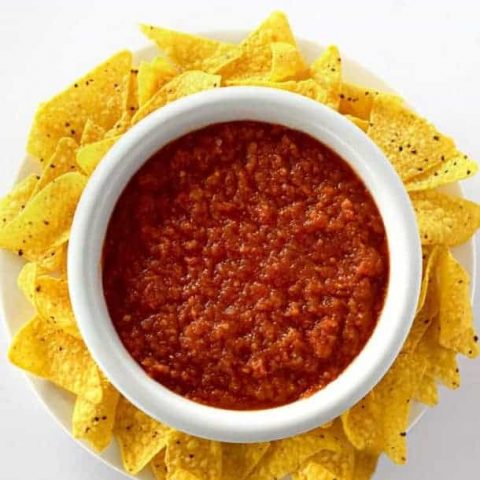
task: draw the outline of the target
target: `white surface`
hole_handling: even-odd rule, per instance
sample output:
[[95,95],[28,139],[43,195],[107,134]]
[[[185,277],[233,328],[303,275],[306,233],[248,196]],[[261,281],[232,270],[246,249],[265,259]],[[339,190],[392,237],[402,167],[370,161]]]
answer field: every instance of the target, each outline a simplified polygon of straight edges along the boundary
[[[373,70],[405,95],[413,105],[456,139],[460,147],[480,160],[480,143],[478,135],[480,127],[480,90],[477,85],[480,72],[480,43],[479,14],[474,1],[351,1],[321,2],[301,1],[251,2],[244,0],[235,7],[226,2],[210,0],[207,5],[177,0],[169,4],[158,1],[111,2],[42,2],[12,1],[2,3],[0,14],[0,90],[2,97],[0,116],[0,192],[5,192],[12,180],[17,163],[22,156],[25,137],[36,104],[76,77],[73,72],[82,72],[118,48],[141,46],[145,40],[137,33],[135,23],[143,21],[201,31],[212,27],[234,28],[253,26],[273,8],[282,8],[289,13],[296,32],[304,37],[338,43],[346,54]],[[37,402],[22,376],[5,362],[6,340],[2,330],[0,370],[0,478],[10,480],[33,478],[40,480],[66,478],[73,480],[120,480],[122,475],[111,471],[84,451],[65,435]],[[480,416],[480,362],[462,361],[463,386],[456,392],[442,392],[441,404],[427,414],[410,436],[409,464],[405,467],[395,467],[383,460],[376,478],[393,480],[402,478],[446,480],[452,478],[472,478],[478,471]],[[467,195],[480,202],[480,178],[465,183]],[[480,307],[477,295],[476,312]]]

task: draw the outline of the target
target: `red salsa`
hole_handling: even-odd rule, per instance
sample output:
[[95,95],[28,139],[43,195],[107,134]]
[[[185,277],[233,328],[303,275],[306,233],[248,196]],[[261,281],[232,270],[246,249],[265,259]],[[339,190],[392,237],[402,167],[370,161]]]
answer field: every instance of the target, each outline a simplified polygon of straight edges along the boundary
[[200,403],[231,409],[258,409],[283,405],[314,393],[336,378],[360,352],[371,335],[383,306],[389,272],[388,249],[383,222],[371,195],[350,167],[336,153],[306,134],[273,124],[244,121],[213,125],[187,135],[167,145],[150,158],[127,185],[116,206],[109,225],[104,246],[103,275],[104,294],[114,326],[127,350],[151,377],[177,393]]

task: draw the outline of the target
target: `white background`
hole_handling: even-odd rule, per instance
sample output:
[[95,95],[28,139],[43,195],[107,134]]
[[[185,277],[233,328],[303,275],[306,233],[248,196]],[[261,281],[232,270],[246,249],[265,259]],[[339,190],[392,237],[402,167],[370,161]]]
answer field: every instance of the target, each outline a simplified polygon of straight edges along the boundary
[[[252,28],[273,9],[283,9],[289,14],[294,31],[299,35],[323,43],[338,43],[344,54],[356,60],[383,78],[406,97],[417,109],[456,139],[461,148],[480,161],[480,7],[475,0],[366,0],[242,1],[213,0],[203,1],[163,0],[105,1],[50,1],[2,0],[0,11],[0,194],[4,194],[10,185],[22,155],[28,127],[38,101],[48,97],[117,49],[140,47],[146,42],[135,27],[141,21],[192,31],[235,28]],[[0,334],[0,479],[5,480],[54,480],[64,478],[71,480],[119,480],[124,478],[87,453],[61,430],[37,400],[21,374],[6,362],[5,355],[8,340],[2,325]],[[462,361],[463,386],[457,392],[441,391],[441,404],[427,413],[409,436],[409,461],[406,467],[395,467],[383,459],[375,479],[444,480],[455,478],[477,478],[480,473],[480,362]],[[480,202],[480,177],[466,182],[467,196]],[[475,309],[479,313],[480,302],[477,294]]]

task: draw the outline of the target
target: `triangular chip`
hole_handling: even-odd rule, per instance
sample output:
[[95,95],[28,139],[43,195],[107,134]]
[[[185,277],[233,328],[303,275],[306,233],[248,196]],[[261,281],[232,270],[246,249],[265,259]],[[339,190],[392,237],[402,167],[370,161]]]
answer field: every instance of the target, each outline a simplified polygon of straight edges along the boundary
[[435,378],[428,373],[425,373],[420,383],[417,391],[414,396],[415,400],[424,404],[431,407],[435,406],[438,402],[438,393],[437,384]]
[[478,337],[474,329],[472,308],[470,300],[470,279],[468,274],[448,250],[444,249],[439,256],[438,269],[439,303],[439,342],[442,346],[463,354],[474,359],[479,354]]
[[65,137],[60,139],[53,154],[45,165],[45,167],[32,193],[32,197],[34,196],[56,178],[66,173],[78,171],[76,160],[76,151],[79,145],[71,138]]
[[171,102],[181,98],[201,91],[219,87],[221,80],[221,76],[209,74],[199,71],[188,71],[176,77],[165,85],[145,104],[141,107],[132,119],[132,124],[136,123],[157,109]]
[[309,70],[297,46],[284,42],[276,42],[271,44],[272,58],[272,63],[269,80],[273,82],[279,82],[291,80],[301,80],[307,78],[309,73]]
[[24,256],[28,259],[33,260],[41,258],[48,251],[64,242],[68,237],[73,216],[77,203],[86,184],[86,177],[78,173],[67,173],[55,179],[33,198],[28,203],[19,215],[0,231],[0,248],[5,248],[14,251],[20,256]]
[[119,138],[120,137],[112,137],[82,147],[78,150],[76,159],[77,163],[83,172],[87,175],[91,175],[99,163],[106,154]]
[[184,471],[198,478],[204,480],[215,480],[221,478],[222,466],[222,452],[220,443],[195,437],[178,431],[173,431],[168,435],[165,459],[169,475],[173,475],[177,470]]
[[379,93],[378,91],[354,84],[348,83],[343,83],[341,87],[339,108],[339,112],[345,115],[350,115],[368,121],[370,117],[370,113],[372,109],[374,99]]
[[267,442],[263,443],[240,444],[224,443],[222,445],[223,458],[222,465],[222,480],[241,480],[245,479],[261,460],[268,450],[270,443]]
[[281,12],[273,12],[262,24],[243,41],[240,45],[242,52],[239,58],[227,64],[222,68],[218,70],[224,79],[228,79],[232,80],[259,76],[268,79],[272,68],[272,53],[271,44],[278,42],[286,43],[296,46],[295,40],[290,28],[287,17]]
[[39,317],[35,317],[23,326],[15,335],[8,353],[9,360],[17,366],[33,374],[44,378],[75,394],[80,395],[91,402],[96,403],[101,402],[103,393],[101,386],[100,374],[83,341],[52,327]]
[[167,480],[167,474],[168,470],[165,461],[165,449],[163,449],[151,460],[150,464],[155,480]]
[[280,479],[289,474],[297,470],[306,460],[322,450],[326,450],[337,451],[339,448],[338,439],[326,429],[318,429],[311,432],[271,443],[270,447],[255,468],[247,478],[250,480],[270,480],[274,478]]
[[231,44],[211,39],[196,36],[150,25],[141,25],[141,30],[145,35],[156,43],[160,50],[164,52],[173,63],[177,65],[183,70],[200,70],[209,73],[217,73],[220,69],[240,56],[241,52],[238,46]]
[[380,94],[375,97],[370,118],[370,125],[368,131],[368,135],[383,151],[394,167],[401,178],[405,182],[420,174],[434,169],[443,163],[458,155],[454,142],[449,138],[439,133],[433,125],[408,108],[400,98],[389,94]]
[[415,211],[420,238],[423,245],[446,245],[451,246],[461,244],[468,240],[476,231],[480,226],[480,206],[465,199],[432,190],[427,190],[418,192],[411,192],[410,197]]
[[346,114],[345,117],[353,123],[359,128],[363,131],[367,133],[369,125],[368,121],[352,115]]
[[138,97],[139,105],[142,106],[149,101],[160,88],[174,78],[178,74],[178,70],[168,61],[164,58],[160,57],[156,57],[150,62],[141,62],[138,71]]
[[329,46],[325,51],[311,66],[312,75],[314,80],[317,81],[326,93],[327,97],[325,103],[335,110],[338,110],[340,102],[340,96],[342,83],[342,67],[340,54],[338,48],[335,46]]
[[31,196],[40,177],[35,175],[30,175],[15,185],[11,191],[4,197],[0,201],[0,230],[13,220],[16,216],[22,212]]
[[93,403],[86,399],[82,396],[78,396],[75,402],[72,419],[72,434],[74,438],[86,440],[95,450],[101,452],[110,444],[113,434],[113,429],[115,418],[115,412],[119,398],[119,394],[111,384],[104,378],[102,378],[102,400],[98,403]]
[[125,398],[121,397],[117,405],[114,432],[120,446],[121,454],[124,468],[130,474],[134,475],[141,471],[157,454],[161,449],[165,447],[168,428],[151,418],[131,404]]
[[361,451],[355,451],[355,466],[353,475],[351,480],[370,480],[375,472],[377,465],[379,457],[378,455],[367,452]]
[[53,153],[60,138],[65,137],[71,137],[80,142],[85,123],[89,119],[106,130],[110,129],[122,114],[123,78],[130,70],[132,55],[127,51],[122,51],[98,66],[73,84],[64,91],[39,107],[29,137],[27,149],[30,154],[41,159],[48,159]]
[[476,174],[478,170],[478,164],[467,156],[468,155],[461,154],[448,160],[429,171],[414,177],[406,183],[405,187],[409,191],[415,191],[431,189],[459,181],[470,177]]

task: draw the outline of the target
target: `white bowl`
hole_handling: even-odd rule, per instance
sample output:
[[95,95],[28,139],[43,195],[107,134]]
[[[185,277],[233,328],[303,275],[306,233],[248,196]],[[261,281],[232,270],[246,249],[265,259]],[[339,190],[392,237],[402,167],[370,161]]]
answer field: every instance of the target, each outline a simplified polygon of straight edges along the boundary
[[[172,103],[147,117],[123,136],[105,157],[89,181],[80,201],[74,218],[68,251],[68,274],[71,302],[83,337],[93,357],[116,388],[130,401],[149,415],[175,428],[200,437],[230,442],[258,442],[288,437],[314,428],[334,418],[362,398],[384,375],[396,357],[409,331],[415,312],[420,287],[421,271],[421,249],[414,215],[409,199],[399,178],[383,154],[363,132],[339,114],[316,102],[289,92],[257,87],[231,87],[199,93]],[[338,378],[311,396],[280,407],[250,411],[235,411],[206,406],[177,395],[149,377],[125,349],[110,319],[103,294],[101,267],[102,248],[109,220],[118,198],[133,175],[155,152],[173,140],[187,133],[211,124],[236,120],[254,120],[280,124],[309,134],[334,150],[355,170],[373,196],[384,222],[390,253],[390,269],[389,284],[384,307],[374,332],[362,351]]]

